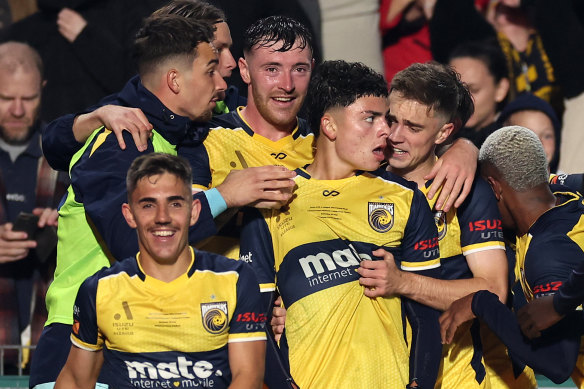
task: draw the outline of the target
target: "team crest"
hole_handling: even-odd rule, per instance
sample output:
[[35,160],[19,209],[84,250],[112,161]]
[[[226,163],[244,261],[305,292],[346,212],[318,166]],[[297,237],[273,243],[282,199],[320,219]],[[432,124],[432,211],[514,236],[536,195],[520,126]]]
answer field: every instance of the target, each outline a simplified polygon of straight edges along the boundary
[[214,334],[218,334],[224,331],[227,327],[227,321],[228,313],[227,302],[219,302],[215,303],[201,303],[201,315],[203,323],[204,328],[210,333]]
[[434,213],[434,219],[438,232],[438,239],[441,240],[445,237],[447,230],[447,224],[446,213],[442,211],[438,211]]
[[394,203],[390,203],[368,202],[368,218],[369,224],[373,230],[380,233],[384,233],[389,231],[393,227],[394,221]]

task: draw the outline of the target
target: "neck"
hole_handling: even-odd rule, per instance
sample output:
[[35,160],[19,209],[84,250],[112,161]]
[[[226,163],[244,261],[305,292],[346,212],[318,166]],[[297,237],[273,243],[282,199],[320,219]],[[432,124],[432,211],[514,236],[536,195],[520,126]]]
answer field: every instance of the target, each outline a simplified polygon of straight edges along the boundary
[[423,188],[427,181],[423,178],[430,173],[436,162],[436,157],[433,152],[430,157],[423,162],[414,167],[401,169],[395,168],[388,166],[387,170],[401,177],[414,182],[418,185],[419,188]]
[[317,141],[317,150],[319,151],[314,153],[314,162],[307,167],[308,173],[314,178],[320,180],[338,180],[350,177],[356,174],[354,167],[339,159],[332,143],[327,142]]
[[551,191],[547,184],[542,184],[533,189],[522,192],[516,192],[510,208],[510,212],[515,222],[517,235],[521,236],[528,232],[530,227],[546,212],[556,205],[556,198]]
[[295,118],[293,122],[285,125],[275,125],[267,121],[260,113],[255,106],[251,98],[246,106],[240,112],[242,116],[255,133],[264,137],[272,141],[277,141],[291,134],[297,124],[297,119]]
[[140,264],[145,274],[151,277],[167,283],[176,279],[185,273],[186,273],[191,263],[192,258],[191,249],[187,245],[184,250],[180,253],[176,259],[163,261],[157,259],[152,256],[142,247],[140,247],[140,251],[137,257]]

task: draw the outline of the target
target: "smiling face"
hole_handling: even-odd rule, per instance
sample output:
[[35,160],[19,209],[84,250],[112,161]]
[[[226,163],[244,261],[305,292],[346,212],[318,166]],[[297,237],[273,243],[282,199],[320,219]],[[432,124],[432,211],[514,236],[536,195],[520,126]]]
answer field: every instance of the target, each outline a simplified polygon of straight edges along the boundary
[[129,226],[137,230],[141,259],[146,264],[168,265],[180,260],[190,262],[190,255],[188,247],[188,228],[196,222],[200,206],[198,202],[193,203],[190,188],[183,181],[173,174],[164,173],[143,178],[138,181],[128,204],[124,204],[122,210]]
[[24,69],[22,66],[15,69],[9,69],[0,67],[0,135],[4,141],[10,144],[23,144],[30,138],[34,124],[38,116],[40,106],[42,82],[39,72],[35,69]]
[[[321,120],[321,137],[331,144],[334,150],[327,158],[327,167],[336,179],[343,178],[353,175],[359,170],[368,171],[376,170],[384,160],[389,128],[385,116],[388,110],[387,99],[383,97],[366,96],[358,99],[352,104],[347,107],[337,107],[327,110]],[[318,150],[315,157],[318,158]]]
[[389,113],[388,118],[390,126],[390,131],[388,140],[389,148],[389,156],[388,161],[392,171],[407,179],[419,182],[421,177],[430,171],[434,164],[435,156],[435,147],[446,140],[451,133],[454,127],[452,123],[445,123],[445,119],[432,110],[428,111],[429,107],[414,100],[404,98],[398,91],[391,91],[389,99]]
[[225,90],[227,86],[224,80],[218,70],[218,57],[216,51],[212,45],[203,41],[197,45],[196,50],[197,54],[192,63],[184,67],[180,73],[180,90],[178,94],[178,102],[177,113],[183,116],[189,117],[191,120],[203,122],[210,120],[220,92]]
[[300,48],[298,43],[290,50],[282,52],[276,51],[283,46],[280,41],[269,47],[255,46],[245,55],[245,59],[239,59],[239,65],[242,78],[248,85],[248,104],[246,108],[246,116],[260,122],[265,126],[272,127],[280,131],[290,131],[296,126],[296,118],[306,95],[311,73],[312,53],[309,47]]

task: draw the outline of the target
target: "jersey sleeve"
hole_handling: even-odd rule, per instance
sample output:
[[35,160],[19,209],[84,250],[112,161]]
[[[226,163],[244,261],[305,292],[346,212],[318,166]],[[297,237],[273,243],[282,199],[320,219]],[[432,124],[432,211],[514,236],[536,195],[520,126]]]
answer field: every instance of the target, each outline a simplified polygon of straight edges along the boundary
[[262,340],[266,340],[265,323],[267,320],[267,316],[262,308],[260,293],[257,280],[253,271],[247,263],[240,263],[239,277],[237,283],[237,301],[235,310],[230,325],[229,337],[228,342],[242,342]]
[[439,242],[434,217],[422,192],[415,188],[411,206],[410,213],[405,229],[402,244],[402,254],[401,269],[405,271],[424,271],[432,269],[437,269],[440,267]]
[[272,239],[268,225],[272,218],[272,210],[259,211],[255,208],[244,214],[241,233],[240,259],[249,263],[254,270],[259,283],[261,292],[273,292],[275,289],[275,257]]
[[560,235],[547,240],[540,244],[531,244],[526,254],[524,267],[526,280],[535,298],[557,293],[560,288],[569,278],[573,270],[584,264],[584,253],[581,248],[566,235]]
[[203,190],[211,188],[212,184],[212,179],[210,167],[209,157],[206,149],[204,143],[195,144],[194,142],[190,141],[188,143],[181,145],[178,149],[178,154],[187,160],[191,164],[193,175],[193,188]]
[[558,292],[554,295],[553,300],[554,307],[557,312],[562,315],[565,315],[574,310],[584,302],[584,261],[575,269],[573,269],[568,280],[559,288]]
[[472,301],[472,311],[478,317],[492,330],[507,347],[512,357],[528,365],[554,382],[558,384],[568,379],[574,369],[579,352],[581,335],[579,330],[582,323],[582,316],[580,312],[573,316],[565,318],[548,330],[544,331],[541,337],[532,341],[523,336],[515,315],[503,304],[499,301],[498,296],[488,291],[484,290],[476,293]]
[[71,160],[73,156],[84,144],[76,141],[72,130],[74,121],[76,114],[70,114],[57,118],[43,129],[42,142],[43,154],[49,163],[54,169],[62,171],[68,171]]
[[570,190],[575,191],[580,193],[584,192],[584,174],[561,174],[557,175],[555,174],[550,175],[549,184],[557,184],[567,186]]
[[97,323],[96,302],[96,298],[98,283],[98,276],[95,275],[86,279],[82,284],[78,291],[74,306],[73,313],[74,321],[72,329],[71,340],[73,344],[82,349],[90,351],[100,351],[103,347],[103,337],[99,330]]
[[462,251],[464,256],[480,251],[505,248],[501,218],[495,197],[489,185],[480,177],[475,179],[474,183],[469,196],[457,211],[461,233],[460,241]]
[[[130,134],[126,132],[122,133],[128,147],[124,150],[119,149],[116,137],[106,129],[94,138],[94,143],[88,147],[80,161],[72,168],[71,173],[72,185],[74,189],[77,202],[83,203],[86,213],[115,259],[121,259],[133,256],[138,250],[136,232],[128,226],[122,214],[121,209],[123,203],[127,202],[126,181],[127,171],[134,159],[142,154],[136,148]],[[148,148],[144,153],[153,153],[153,145],[149,142]]]

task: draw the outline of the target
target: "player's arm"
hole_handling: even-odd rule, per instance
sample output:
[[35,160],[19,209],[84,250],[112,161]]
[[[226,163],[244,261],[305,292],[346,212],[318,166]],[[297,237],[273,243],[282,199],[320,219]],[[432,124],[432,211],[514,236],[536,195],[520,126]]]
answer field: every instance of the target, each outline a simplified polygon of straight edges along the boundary
[[232,381],[229,389],[258,389],[262,388],[264,369],[266,345],[266,341],[254,341],[252,342],[229,343],[228,349],[229,363],[232,374]]
[[479,291],[454,302],[448,310],[440,317],[441,335],[444,343],[450,343],[459,325],[475,317],[480,318],[500,339],[507,347],[511,355],[515,358],[531,367],[547,377],[555,383],[561,383],[568,379],[574,368],[579,353],[580,343],[580,327],[582,323],[582,317],[580,313],[569,320],[562,321],[554,328],[552,332],[534,342],[524,337],[514,314],[501,302],[496,295],[487,291]]
[[74,345],[72,345],[65,365],[59,375],[55,384],[55,389],[91,389],[95,387],[103,362],[103,351],[91,351],[82,349]]

